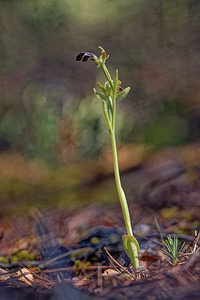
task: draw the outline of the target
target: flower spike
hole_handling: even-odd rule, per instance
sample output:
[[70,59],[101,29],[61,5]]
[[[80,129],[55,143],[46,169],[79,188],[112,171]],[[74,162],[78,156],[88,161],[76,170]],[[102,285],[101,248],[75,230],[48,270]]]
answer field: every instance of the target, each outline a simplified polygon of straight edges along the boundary
[[121,184],[118,161],[116,141],[115,134],[116,112],[116,101],[124,99],[128,94],[130,90],[130,87],[124,88],[121,87],[121,82],[118,78],[118,70],[116,70],[114,78],[112,79],[111,75],[106,65],[106,61],[108,58],[106,51],[100,46],[101,53],[98,58],[95,54],[88,52],[81,52],[76,55],[76,60],[79,61],[85,62],[89,60],[94,60],[97,64],[97,68],[101,67],[105,76],[107,80],[103,86],[99,81],[97,84],[100,90],[101,91],[97,91],[94,87],[94,92],[97,97],[102,103],[103,112],[108,130],[111,140],[112,151],[113,155],[113,161],[116,186],[121,206],[126,228],[127,234],[122,237],[124,248],[127,254],[130,258],[134,269],[137,270],[139,267],[139,245],[133,234],[131,222],[128,205],[124,191]]

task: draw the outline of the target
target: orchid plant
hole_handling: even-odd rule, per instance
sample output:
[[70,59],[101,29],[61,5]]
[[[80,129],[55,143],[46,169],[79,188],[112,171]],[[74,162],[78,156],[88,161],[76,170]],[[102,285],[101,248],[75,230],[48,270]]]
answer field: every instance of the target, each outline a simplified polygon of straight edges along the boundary
[[121,82],[118,78],[118,70],[115,71],[114,79],[113,80],[108,69],[106,65],[106,62],[109,56],[102,47],[100,47],[101,53],[99,57],[92,53],[88,52],[81,52],[76,55],[76,61],[86,62],[90,60],[94,61],[97,65],[97,68],[102,68],[102,69],[107,80],[103,86],[100,82],[98,82],[99,92],[94,87],[94,92],[98,99],[101,101],[105,120],[107,126],[111,141],[113,157],[114,171],[116,186],[121,206],[126,228],[127,234],[122,236],[122,239],[125,251],[130,258],[134,269],[137,270],[139,267],[139,245],[137,240],[133,235],[133,233],[129,211],[127,200],[123,189],[121,183],[118,160],[116,142],[115,134],[116,116],[116,102],[125,98],[128,94],[130,90],[130,87],[122,88],[121,86]]

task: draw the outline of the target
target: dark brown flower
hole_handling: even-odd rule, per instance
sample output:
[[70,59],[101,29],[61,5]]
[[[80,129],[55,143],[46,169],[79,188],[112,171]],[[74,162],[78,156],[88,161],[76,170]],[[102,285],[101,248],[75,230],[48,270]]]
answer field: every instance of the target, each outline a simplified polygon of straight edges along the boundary
[[121,92],[123,89],[120,85],[117,90],[117,92]]
[[85,52],[81,52],[75,55],[77,56],[75,57],[76,61],[81,61],[83,56],[84,56]]
[[77,62],[78,61],[87,62],[89,60],[94,60],[94,57],[96,57],[95,54],[88,52],[81,52],[77,54],[75,58]]

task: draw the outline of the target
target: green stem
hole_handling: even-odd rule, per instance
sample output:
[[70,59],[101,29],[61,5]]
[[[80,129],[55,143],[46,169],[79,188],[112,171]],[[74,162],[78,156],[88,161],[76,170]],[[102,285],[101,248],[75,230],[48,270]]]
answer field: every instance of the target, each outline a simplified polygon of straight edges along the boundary
[[[133,234],[131,222],[128,206],[127,200],[123,189],[121,185],[121,181],[120,177],[118,159],[116,143],[115,134],[116,111],[116,92],[112,79],[108,70],[104,63],[103,65],[102,63],[102,68],[106,77],[112,88],[113,93],[112,102],[112,117],[111,121],[107,110],[107,106],[105,101],[102,101],[105,120],[108,128],[111,140],[113,157],[114,172],[117,191],[121,206],[124,219],[126,228],[127,234],[129,237],[133,237]],[[137,269],[139,268],[138,251],[138,250],[135,243],[132,243],[132,250],[131,261],[134,268]]]
[[132,236],[133,235],[130,217],[128,206],[125,194],[122,188],[121,183],[118,164],[118,160],[116,143],[115,136],[115,126],[116,106],[116,97],[113,84],[112,79],[108,70],[105,64],[102,64],[102,68],[106,77],[110,84],[112,88],[113,92],[113,103],[112,120],[112,124],[111,124],[107,110],[107,109],[105,101],[102,101],[103,105],[103,110],[106,123],[110,134],[112,147],[113,157],[114,171],[117,190],[124,218],[127,232],[127,234]]
[[121,206],[126,227],[127,233],[128,235],[132,236],[133,234],[132,229],[130,216],[127,202],[125,194],[121,185],[120,175],[119,172],[118,161],[117,150],[116,145],[115,134],[112,130],[110,134],[112,147],[113,157],[114,172],[115,178],[117,191]]
[[[117,150],[116,145],[115,134],[112,129],[110,133],[112,147],[113,157],[114,171],[116,186],[121,206],[124,219],[127,233],[128,236],[133,238],[133,234],[131,222],[128,205],[126,197],[123,189],[121,185],[118,163]],[[138,251],[137,247],[135,243],[132,243],[131,247],[132,249],[130,257],[133,266],[136,271],[139,267]]]

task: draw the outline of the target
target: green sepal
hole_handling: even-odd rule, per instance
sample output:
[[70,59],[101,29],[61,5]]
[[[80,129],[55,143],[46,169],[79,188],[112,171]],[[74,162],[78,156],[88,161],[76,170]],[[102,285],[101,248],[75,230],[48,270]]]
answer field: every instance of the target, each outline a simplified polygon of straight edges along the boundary
[[112,117],[112,113],[113,109],[112,104],[112,99],[110,99],[111,97],[108,98],[107,108],[110,120]]
[[101,54],[100,57],[101,63],[105,63],[106,61],[109,57],[109,55],[107,55],[105,49],[104,51],[103,47],[99,46],[98,48],[101,50]]
[[101,66],[101,62],[99,62],[97,66],[97,68],[100,68]]
[[101,49],[101,53],[100,58],[101,56],[102,63],[105,63],[106,59],[106,55],[107,57],[105,50],[100,46],[99,45],[99,49]]
[[106,101],[108,101],[108,100],[107,96],[102,93],[98,92],[94,87],[93,90],[98,99]]
[[118,89],[119,87],[122,83],[119,79],[118,82]]
[[130,87],[128,87],[124,89],[116,94],[116,100],[121,100],[125,98],[128,94],[130,90]]
[[114,84],[113,82],[114,86],[114,93],[116,93],[118,88],[118,80],[119,82],[118,77],[118,71],[117,69],[115,73]]
[[106,52],[104,50],[102,53],[102,60],[105,64],[106,58]]
[[94,60],[98,65],[99,61],[98,63],[98,58],[95,54],[93,58]]
[[97,82],[98,87],[101,89],[104,94],[106,94],[106,91],[103,85],[99,82]]
[[139,266],[139,259],[138,261],[139,252],[140,250],[138,241],[131,235],[132,236],[127,235],[123,235],[122,238],[123,243],[124,247],[125,250],[127,254],[131,260],[132,266],[133,264],[134,269],[137,269]]
[[112,90],[112,89],[109,82],[107,80],[104,86],[104,88],[106,92],[107,96],[111,96]]
[[102,46],[98,46],[99,49],[103,52],[104,51],[105,52],[104,48]]

